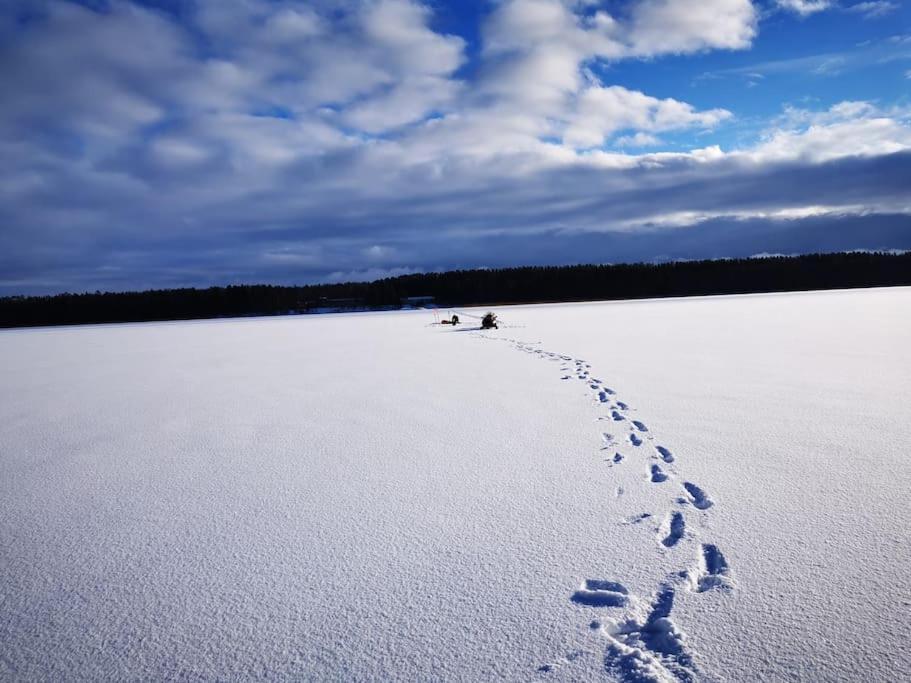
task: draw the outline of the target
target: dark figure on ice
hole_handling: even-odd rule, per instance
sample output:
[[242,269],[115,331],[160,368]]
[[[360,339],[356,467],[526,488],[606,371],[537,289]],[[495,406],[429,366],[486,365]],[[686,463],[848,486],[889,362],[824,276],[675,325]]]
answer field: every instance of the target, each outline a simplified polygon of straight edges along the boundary
[[460,321],[458,315],[453,314],[451,320],[451,324],[454,325],[458,325]]
[[489,312],[484,315],[481,324],[481,329],[498,329],[497,317],[493,312]]

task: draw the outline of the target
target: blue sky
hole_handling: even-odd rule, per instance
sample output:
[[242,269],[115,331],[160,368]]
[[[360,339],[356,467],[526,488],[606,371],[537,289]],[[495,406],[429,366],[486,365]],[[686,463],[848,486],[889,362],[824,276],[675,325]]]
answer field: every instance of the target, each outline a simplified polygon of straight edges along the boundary
[[245,282],[297,283],[360,280],[421,271],[528,264],[651,261],[853,249],[911,249],[911,10],[903,0],[460,0],[135,0],[3,0],[0,15],[0,294],[218,285]]

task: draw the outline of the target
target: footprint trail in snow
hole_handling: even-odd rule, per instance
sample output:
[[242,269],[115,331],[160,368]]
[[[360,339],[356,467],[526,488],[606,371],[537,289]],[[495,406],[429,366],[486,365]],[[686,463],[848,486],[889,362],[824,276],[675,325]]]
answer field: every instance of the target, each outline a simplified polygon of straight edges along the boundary
[[[666,681],[696,682],[706,677],[696,664],[696,656],[687,647],[685,634],[673,619],[674,602],[682,591],[698,594],[714,590],[728,592],[734,588],[731,569],[721,550],[713,543],[700,541],[702,526],[715,502],[702,487],[677,475],[678,457],[667,446],[654,444],[654,434],[644,421],[633,418],[634,408],[617,398],[617,391],[593,375],[591,365],[584,360],[538,348],[539,344],[478,334],[483,339],[505,341],[518,350],[545,360],[561,362],[558,379],[579,381],[600,413],[595,420],[612,432],[593,432],[593,450],[609,450],[604,459],[608,466],[625,468],[638,461],[646,474],[639,480],[652,494],[656,508],[668,510],[656,526],[657,517],[650,512],[642,512],[625,518],[624,524],[632,524],[653,537],[649,542],[655,551],[680,560],[684,567],[668,576],[656,577],[656,588],[651,595],[633,595],[617,577],[584,579],[569,595],[569,600],[586,613],[590,628],[607,641],[602,663],[605,671],[617,680],[644,683]],[[556,664],[543,664],[535,669],[540,676],[555,671]],[[611,488],[618,503],[626,490],[615,483]],[[572,661],[581,650],[564,655],[563,661]],[[650,449],[641,448],[646,441],[653,442]]]

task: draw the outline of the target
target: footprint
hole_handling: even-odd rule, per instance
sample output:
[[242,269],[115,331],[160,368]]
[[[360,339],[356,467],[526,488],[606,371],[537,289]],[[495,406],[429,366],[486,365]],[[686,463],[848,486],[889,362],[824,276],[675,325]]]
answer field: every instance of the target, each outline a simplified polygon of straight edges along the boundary
[[629,603],[628,590],[618,582],[594,579],[585,580],[584,586],[572,594],[571,599],[575,603],[593,607],[624,607]]
[[616,465],[617,464],[623,461],[624,457],[621,453],[618,452],[614,454],[613,461]]
[[607,632],[610,643],[604,658],[605,669],[620,681],[642,683],[653,683],[671,681],[694,683],[700,675],[691,655],[685,648],[686,637],[672,621],[671,616],[676,589],[668,582],[660,587],[651,610],[644,623],[630,619],[615,626]]
[[611,414],[612,417],[614,421],[622,421],[625,419],[623,415],[620,414],[617,410],[613,410]]
[[619,409],[624,411],[628,410],[628,405],[625,403],[621,401],[617,401],[617,405]]
[[714,588],[725,589],[731,589],[730,570],[728,564],[720,550],[713,544],[703,544],[701,550],[700,574],[697,585],[697,592],[705,592]]
[[648,432],[648,430],[646,426],[640,421],[633,421],[632,424],[641,432]]
[[664,462],[669,463],[674,462],[674,457],[672,453],[666,448],[662,446],[656,446],[656,449]]
[[675,511],[671,515],[667,524],[667,536],[661,541],[664,546],[669,548],[675,546],[683,536],[685,532],[685,520],[682,513]]
[[617,394],[615,393],[617,392],[612,389],[607,387],[604,387],[604,391],[608,394],[613,395]]
[[662,483],[668,479],[668,475],[656,464],[651,464],[651,483]]
[[713,501],[708,496],[701,488],[689,482],[684,482],[683,485],[687,492],[691,497],[691,502],[697,509],[704,510],[708,509],[713,505]]
[[636,434],[632,433],[629,435],[629,439],[632,445],[637,447],[641,445],[642,441]]
[[601,403],[605,403],[609,402],[608,394],[603,390],[598,392],[598,398]]

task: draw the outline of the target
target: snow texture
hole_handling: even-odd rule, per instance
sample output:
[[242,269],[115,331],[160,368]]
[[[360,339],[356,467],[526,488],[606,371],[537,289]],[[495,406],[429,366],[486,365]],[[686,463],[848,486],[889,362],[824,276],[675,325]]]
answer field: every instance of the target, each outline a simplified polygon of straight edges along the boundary
[[0,332],[0,670],[1,680],[586,680],[650,681],[837,680],[898,681],[911,676],[907,635],[911,620],[910,506],[911,288],[501,308],[499,331],[432,325],[432,313],[421,311],[21,330]]

